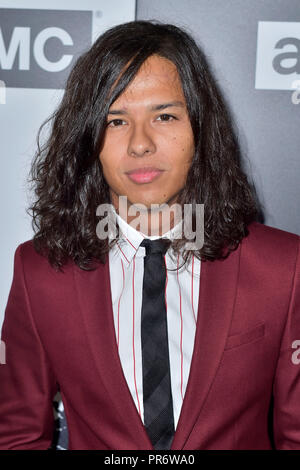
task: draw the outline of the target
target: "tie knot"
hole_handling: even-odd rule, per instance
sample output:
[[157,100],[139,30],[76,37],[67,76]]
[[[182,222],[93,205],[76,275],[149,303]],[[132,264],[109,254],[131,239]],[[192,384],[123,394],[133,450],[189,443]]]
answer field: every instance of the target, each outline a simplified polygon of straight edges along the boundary
[[145,238],[140,245],[141,246],[145,247],[146,251],[146,256],[149,255],[159,253],[163,255],[165,254],[169,247],[172,241],[166,238],[161,238],[154,240],[152,240]]

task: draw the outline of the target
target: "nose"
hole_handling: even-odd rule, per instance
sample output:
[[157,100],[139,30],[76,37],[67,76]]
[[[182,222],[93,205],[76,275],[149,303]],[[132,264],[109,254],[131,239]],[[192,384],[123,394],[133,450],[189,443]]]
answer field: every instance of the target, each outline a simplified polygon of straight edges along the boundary
[[140,124],[133,126],[131,134],[129,139],[128,146],[128,156],[140,157],[149,154],[155,153],[156,149],[156,146],[154,142],[149,129],[146,129],[145,125]]

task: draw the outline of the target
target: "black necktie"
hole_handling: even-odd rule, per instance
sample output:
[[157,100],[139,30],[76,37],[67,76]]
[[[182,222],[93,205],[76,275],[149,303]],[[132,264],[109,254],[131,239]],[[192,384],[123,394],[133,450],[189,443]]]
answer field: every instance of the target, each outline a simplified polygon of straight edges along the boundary
[[163,239],[150,240],[146,239],[140,244],[146,248],[146,255],[144,259],[144,271],[142,304],[141,327],[143,382],[144,424],[155,450],[170,449],[174,434],[174,423],[170,373],[168,339],[165,294],[166,270],[163,256],[168,248],[171,240]]

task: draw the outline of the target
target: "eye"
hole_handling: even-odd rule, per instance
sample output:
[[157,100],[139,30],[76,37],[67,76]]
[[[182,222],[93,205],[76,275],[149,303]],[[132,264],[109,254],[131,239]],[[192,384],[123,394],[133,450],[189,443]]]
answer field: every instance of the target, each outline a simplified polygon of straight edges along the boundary
[[162,114],[156,119],[166,122],[172,121],[174,119],[178,119],[174,116],[169,114]]
[[107,125],[107,126],[112,127],[118,127],[123,125],[127,123],[124,120],[120,119],[115,119],[113,120],[108,122]]

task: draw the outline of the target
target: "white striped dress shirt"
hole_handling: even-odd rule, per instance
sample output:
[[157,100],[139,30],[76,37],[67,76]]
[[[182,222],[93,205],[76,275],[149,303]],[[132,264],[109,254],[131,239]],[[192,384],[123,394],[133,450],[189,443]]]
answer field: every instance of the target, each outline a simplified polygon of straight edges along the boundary
[[[144,422],[143,409],[143,385],[141,339],[141,311],[145,248],[139,245],[144,238],[156,239],[160,236],[146,236],[129,225],[115,212],[121,232],[117,244],[112,247],[109,254],[111,290],[116,338],[120,360],[127,384],[142,421]],[[175,257],[175,261],[170,255],[170,247],[164,257],[167,269],[176,267],[175,271],[167,271],[165,292],[166,298],[171,385],[173,401],[174,423],[176,429],[187,385],[193,351],[196,326],[199,294],[201,262],[193,255],[188,266],[184,266],[178,269],[183,261],[181,255]],[[163,236],[171,239],[180,223]]]

